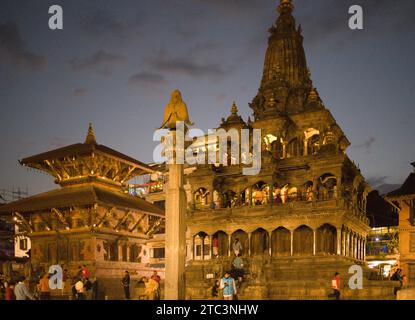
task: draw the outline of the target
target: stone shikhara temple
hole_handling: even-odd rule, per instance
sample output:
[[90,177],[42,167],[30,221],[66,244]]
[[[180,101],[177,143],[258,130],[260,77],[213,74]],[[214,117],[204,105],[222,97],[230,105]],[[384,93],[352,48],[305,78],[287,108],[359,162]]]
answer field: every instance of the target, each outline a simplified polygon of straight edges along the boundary
[[[341,295],[346,298],[375,299],[393,298],[393,289],[390,283],[375,280],[370,270],[365,267],[365,256],[366,238],[370,229],[366,211],[366,197],[371,190],[358,168],[346,155],[346,150],[350,143],[330,112],[325,106],[312,82],[303,46],[302,29],[297,27],[293,14],[294,6],[290,0],[282,0],[278,8],[279,17],[271,29],[260,88],[250,107],[253,111],[253,119],[246,122],[239,116],[236,104],[232,106],[231,115],[219,125],[224,129],[262,129],[262,168],[260,174],[255,176],[243,176],[242,165],[232,165],[231,160],[228,166],[201,165],[186,169],[188,210],[187,219],[188,245],[188,263],[186,271],[186,299],[204,299],[209,297],[212,278],[220,278],[226,270],[230,269],[234,258],[233,243],[238,238],[242,245],[242,255],[246,277],[239,293],[240,299],[325,299],[334,273],[340,272],[345,287]],[[364,268],[364,289],[355,291],[348,289],[349,267],[356,264]],[[148,194],[147,200],[160,200],[160,194]]]
[[126,182],[135,176],[154,172],[147,165],[96,142],[91,124],[85,142],[72,145],[23,159],[21,164],[50,174],[61,188],[37,195],[2,206],[0,212],[13,214],[21,232],[31,239],[31,272],[37,274],[39,270],[47,271],[51,265],[60,264],[74,276],[80,265],[87,264],[92,276],[96,276],[102,286],[101,290],[110,298],[122,297],[120,279],[125,270],[141,270],[143,265],[144,246],[154,233],[162,230],[164,223],[164,210],[138,197],[134,197],[124,192]]
[[[290,0],[281,0],[278,7],[279,17],[271,29],[260,88],[250,106],[253,111],[253,119],[243,120],[235,103],[231,109],[231,115],[219,125],[224,129],[262,129],[262,171],[256,176],[242,175],[243,165],[201,165],[185,168],[185,187],[187,202],[187,253],[185,279],[186,299],[205,299],[210,297],[210,288],[231,266],[234,257],[233,242],[239,238],[246,277],[238,293],[240,299],[327,299],[334,273],[339,271],[342,281],[342,297],[346,299],[393,299],[393,283],[378,280],[365,263],[366,238],[370,230],[366,212],[366,197],[371,190],[358,168],[345,154],[350,142],[320,98],[312,82],[303,46],[302,30],[297,26],[293,16],[294,6]],[[63,264],[75,272],[78,265],[86,264],[101,281],[109,298],[120,298],[120,279],[124,270],[134,270],[145,274],[148,264],[141,259],[153,248],[161,249],[164,239],[153,235],[164,230],[164,211],[154,204],[164,201],[164,191],[146,193],[146,201],[124,193],[127,182],[136,176],[161,174],[168,178],[165,166],[151,167],[96,143],[91,127],[85,142],[35,156],[22,161],[23,165],[45,171],[54,177],[61,188],[0,207],[0,212],[15,214],[20,226],[32,240],[31,258],[34,266],[46,266],[57,263]],[[361,265],[364,270],[363,290],[352,290],[348,287],[349,269],[353,265]]]

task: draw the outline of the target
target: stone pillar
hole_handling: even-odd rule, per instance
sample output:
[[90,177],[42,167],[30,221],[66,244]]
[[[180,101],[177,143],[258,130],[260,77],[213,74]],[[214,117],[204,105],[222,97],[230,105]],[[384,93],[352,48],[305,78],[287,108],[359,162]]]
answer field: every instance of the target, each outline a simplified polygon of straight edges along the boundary
[[118,250],[118,261],[123,261],[123,247],[121,243],[119,243],[117,244]]
[[272,184],[270,185],[269,186],[269,200],[271,207],[273,206],[274,202],[273,191],[274,193],[274,185]]
[[346,233],[343,227],[342,230],[342,255],[345,256],[346,256]]
[[253,196],[252,192],[253,188],[251,187],[249,187],[249,206],[252,207],[253,205]]
[[228,238],[228,257],[231,257],[232,249],[232,235],[229,235]]
[[290,253],[292,257],[294,254],[294,231],[290,230],[291,239],[290,248]]
[[[186,197],[184,187],[184,173],[183,164],[176,164],[174,160],[172,164],[168,164],[169,172],[169,178],[166,195],[165,226],[166,259],[165,260],[165,300],[184,300],[185,296],[185,280],[184,276],[185,270],[186,248],[186,226],[185,222],[186,204]],[[170,134],[176,143],[176,132],[171,130]],[[181,152],[185,150],[179,150],[184,146],[177,146],[173,149],[179,149],[174,151]]]
[[211,261],[212,257],[212,249],[213,251],[212,244],[213,236],[211,235],[209,235],[210,248],[209,253],[209,258]]
[[192,260],[196,260],[195,247],[195,236],[192,236],[191,247],[192,245],[191,250],[191,256]]
[[131,259],[130,258],[131,247],[130,244],[127,244],[126,253],[127,256],[126,259],[127,262],[130,262]]
[[316,241],[317,237],[317,233],[316,230],[313,229],[313,254],[315,257],[316,253],[316,245],[317,245]]
[[307,156],[308,154],[308,141],[306,138],[304,141],[304,156]]
[[248,233],[248,255],[250,258],[251,254],[251,241],[252,233]]
[[201,259],[202,261],[205,260],[205,251],[204,253],[205,249],[204,251],[205,245],[205,237],[200,237],[201,239]]
[[366,237],[363,241],[363,261],[366,261]]
[[286,152],[287,146],[285,142],[281,145],[283,145],[283,159],[285,159],[287,155]]
[[341,249],[342,251],[342,231],[341,233],[342,229],[341,228],[337,228],[337,255],[341,256],[340,255],[342,254]]
[[272,232],[268,232],[268,240],[269,238],[268,242],[269,252],[270,257],[272,257]]
[[346,230],[345,233],[345,256],[348,257],[349,255],[349,246],[350,234],[348,230]]

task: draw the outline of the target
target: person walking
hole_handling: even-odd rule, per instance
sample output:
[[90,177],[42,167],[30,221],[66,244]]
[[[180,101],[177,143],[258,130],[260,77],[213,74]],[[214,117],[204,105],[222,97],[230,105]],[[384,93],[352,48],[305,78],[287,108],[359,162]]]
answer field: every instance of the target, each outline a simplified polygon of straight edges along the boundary
[[126,300],[130,300],[130,276],[128,271],[125,271],[124,277],[123,278],[121,282],[124,290],[125,298]]
[[244,273],[243,266],[243,261],[239,253],[234,259],[232,263],[232,267],[235,271],[235,275],[238,280],[238,281],[240,284],[243,280]]
[[340,300],[340,277],[339,273],[336,272],[332,280],[332,285],[333,293],[329,295],[329,298],[335,298],[335,300]]
[[14,289],[14,293],[16,297],[16,300],[25,300],[29,299],[31,300],[35,300],[34,296],[32,295],[24,282],[27,279],[23,276],[22,275],[19,279],[19,281],[16,285]]
[[40,294],[40,300],[50,300],[51,298],[51,293],[49,285],[49,276],[48,274],[44,274],[40,280],[37,286],[38,291]]
[[223,296],[224,300],[233,300],[235,294],[236,295],[237,294],[235,282],[235,280],[231,277],[229,272],[225,272],[224,276],[221,280],[220,287],[221,290],[223,290]]

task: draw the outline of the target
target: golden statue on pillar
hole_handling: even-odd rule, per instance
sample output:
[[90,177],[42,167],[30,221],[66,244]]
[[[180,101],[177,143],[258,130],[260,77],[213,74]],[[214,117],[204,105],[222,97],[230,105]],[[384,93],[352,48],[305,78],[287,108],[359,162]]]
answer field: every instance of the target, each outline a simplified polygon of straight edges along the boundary
[[187,125],[192,125],[194,124],[190,121],[186,103],[183,101],[181,93],[179,90],[174,90],[171,95],[171,98],[165,109],[164,119],[162,124],[160,128],[172,129],[176,129],[176,122],[183,122]]

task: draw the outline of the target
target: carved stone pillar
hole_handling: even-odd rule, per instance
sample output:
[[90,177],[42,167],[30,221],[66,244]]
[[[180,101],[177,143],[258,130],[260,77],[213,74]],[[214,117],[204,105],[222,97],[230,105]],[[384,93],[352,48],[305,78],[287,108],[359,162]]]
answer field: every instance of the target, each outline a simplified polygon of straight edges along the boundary
[[342,250],[342,230],[341,228],[337,228],[337,255],[339,255],[339,256],[343,253],[341,252]]
[[317,234],[316,230],[313,229],[313,254],[315,257],[316,253],[316,247],[317,243],[316,242],[317,238]]
[[293,256],[294,254],[294,231],[290,230],[290,255]]

